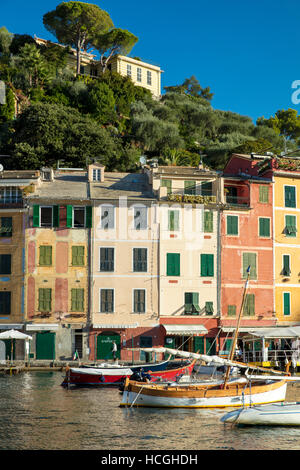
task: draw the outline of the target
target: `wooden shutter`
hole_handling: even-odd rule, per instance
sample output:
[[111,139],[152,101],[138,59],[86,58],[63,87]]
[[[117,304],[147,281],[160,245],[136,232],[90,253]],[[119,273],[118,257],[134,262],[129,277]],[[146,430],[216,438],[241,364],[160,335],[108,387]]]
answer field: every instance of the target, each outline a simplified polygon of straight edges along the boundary
[[86,228],[92,228],[92,206],[86,206]]
[[38,205],[33,205],[33,227],[39,227],[40,225],[40,206]]
[[147,272],[147,249],[145,248],[134,248],[133,251],[133,270],[137,272]]
[[236,316],[236,305],[228,305],[228,316]]
[[84,289],[79,288],[79,289],[73,288],[75,289],[71,289],[71,310],[74,311],[83,311],[84,309]]
[[184,181],[184,194],[191,195],[195,195],[196,193],[196,182],[194,181]]
[[250,272],[250,279],[255,279],[257,278],[256,261],[256,257],[257,257],[256,253],[243,253],[243,278],[246,279],[247,277],[247,270],[249,266],[251,267]]
[[296,216],[290,215],[286,215],[285,217],[286,225],[285,229],[286,235],[291,237],[295,237],[297,232],[296,221]]
[[288,276],[290,276],[291,272],[290,267],[290,256],[288,255],[283,255],[283,275]]
[[145,313],[145,290],[143,289],[135,289],[134,292],[134,313]]
[[178,253],[167,253],[167,276],[180,276],[180,254]]
[[169,231],[178,231],[179,229],[179,210],[169,210],[168,214],[169,216],[169,225],[168,227]]
[[112,313],[114,308],[114,293],[113,289],[101,289],[101,305],[100,307],[101,313]]
[[289,292],[285,292],[283,295],[283,311],[284,315],[290,315],[290,294]]
[[268,203],[269,201],[269,187],[267,186],[260,185],[259,188],[259,202],[262,203]]
[[172,192],[172,180],[164,179],[163,179],[161,183],[162,188],[163,187],[167,187],[167,195],[171,194]]
[[270,237],[270,219],[268,218],[259,218],[259,236],[262,237]]
[[66,208],[66,227],[71,228],[72,228],[73,220],[73,206],[71,205],[67,205]]
[[72,265],[75,266],[84,266],[84,247],[82,246],[72,246]]
[[204,232],[213,232],[213,211],[204,211]]
[[207,315],[213,315],[214,312],[213,307],[213,302],[209,301],[208,300],[205,304],[205,311]]
[[52,213],[53,219],[52,223],[53,227],[59,227],[59,206],[54,204]]
[[238,216],[232,216],[228,215],[227,218],[227,235],[238,235]]
[[296,202],[295,187],[293,186],[285,186],[285,207],[296,207]]
[[40,251],[39,264],[42,266],[51,266],[52,264],[52,246],[40,246]]
[[109,248],[101,247],[100,250],[100,270],[103,271],[114,271],[114,248]]
[[248,316],[253,316],[255,313],[255,295],[253,294],[246,294],[245,302],[243,311],[243,315]]
[[201,276],[206,277],[213,277],[214,275],[214,255],[212,254],[201,254]]
[[39,311],[44,312],[50,312],[51,310],[52,290],[51,288],[39,288]]

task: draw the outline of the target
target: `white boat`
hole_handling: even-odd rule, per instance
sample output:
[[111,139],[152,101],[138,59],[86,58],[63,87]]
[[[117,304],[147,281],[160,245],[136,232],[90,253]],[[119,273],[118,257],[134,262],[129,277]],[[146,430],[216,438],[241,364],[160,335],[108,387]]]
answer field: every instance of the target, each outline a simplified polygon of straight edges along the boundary
[[248,408],[242,408],[238,410],[234,410],[224,415],[220,420],[224,423],[229,423],[239,425],[253,425],[276,426],[300,426],[300,405],[299,401],[294,403],[282,403],[280,404],[276,403],[258,406],[252,406]]

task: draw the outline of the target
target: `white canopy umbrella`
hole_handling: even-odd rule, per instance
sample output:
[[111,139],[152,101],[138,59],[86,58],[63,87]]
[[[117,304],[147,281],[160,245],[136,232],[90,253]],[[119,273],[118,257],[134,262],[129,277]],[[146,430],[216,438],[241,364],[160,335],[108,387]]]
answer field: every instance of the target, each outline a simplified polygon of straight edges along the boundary
[[[0,333],[0,340],[10,339],[14,339],[25,340],[26,342],[26,355],[28,354],[29,348],[29,341],[32,340],[32,337],[28,335],[13,329],[6,331]],[[13,341],[11,344],[11,361],[13,357]]]
[[32,337],[28,335],[13,329],[11,330],[5,331],[1,333],[0,334],[0,340],[3,339],[19,339],[28,340],[32,340]]

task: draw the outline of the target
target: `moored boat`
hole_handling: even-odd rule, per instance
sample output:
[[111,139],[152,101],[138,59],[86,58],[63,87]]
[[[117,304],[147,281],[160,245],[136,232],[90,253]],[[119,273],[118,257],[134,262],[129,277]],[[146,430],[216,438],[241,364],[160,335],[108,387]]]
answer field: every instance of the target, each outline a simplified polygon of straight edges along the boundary
[[199,383],[183,385],[157,384],[140,383],[126,379],[124,390],[120,406],[124,407],[128,406],[143,407],[176,408],[201,408],[234,407],[248,406],[251,404],[257,404],[270,403],[284,401],[286,393],[287,383],[285,379],[277,381],[267,380],[249,381],[245,376],[235,380],[229,381],[224,385],[224,380],[220,383]]
[[227,413],[221,418],[221,421],[226,424],[227,423],[239,425],[252,425],[275,426],[300,426],[300,405],[299,401],[294,403],[276,403],[265,405],[249,407],[250,408],[242,408],[238,410],[234,410]]
[[[126,379],[133,375],[137,371],[132,369],[129,367],[122,367],[84,368],[75,368],[71,367],[66,369],[66,375],[62,384],[63,386],[74,385],[80,386],[81,385],[122,385]],[[158,370],[146,370],[141,366],[138,368],[149,375],[151,381],[174,381],[183,375],[190,375],[193,370],[195,361],[190,362],[190,363],[179,368],[175,368]]]

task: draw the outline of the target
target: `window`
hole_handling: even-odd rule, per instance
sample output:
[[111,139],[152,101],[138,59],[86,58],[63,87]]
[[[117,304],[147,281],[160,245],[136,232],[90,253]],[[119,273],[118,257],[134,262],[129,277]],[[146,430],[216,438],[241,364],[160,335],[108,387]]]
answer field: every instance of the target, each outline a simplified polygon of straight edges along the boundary
[[11,312],[11,292],[4,291],[6,292],[0,292],[0,314],[9,315]]
[[114,248],[107,248],[101,247],[100,250],[100,271],[111,272],[115,271],[114,270]]
[[134,302],[133,309],[134,313],[145,313],[146,309],[145,300],[146,293],[145,289],[134,289],[133,294],[133,304]]
[[189,195],[196,195],[196,182],[194,181],[184,181],[184,194]]
[[161,186],[163,187],[167,187],[167,195],[171,194],[172,192],[172,180],[167,179],[163,179],[161,182]]
[[137,80],[138,82],[142,82],[142,70],[139,66],[137,69]]
[[72,246],[72,266],[84,266],[85,262],[84,257],[84,246]]
[[147,71],[147,83],[148,85],[152,85],[152,75],[150,71]]
[[39,265],[42,266],[51,266],[52,264],[52,246],[40,246],[39,261]]
[[147,208],[145,207],[134,207],[134,229],[137,230],[143,230],[147,229]]
[[201,195],[204,196],[212,196],[212,182],[201,183]]
[[147,248],[133,248],[133,271],[136,272],[147,272]]
[[285,197],[285,207],[290,207],[295,208],[296,206],[296,190],[295,186],[286,186],[284,187]]
[[51,311],[52,293],[52,289],[50,288],[39,288],[38,306],[38,310],[41,312],[49,312]]
[[101,206],[101,228],[104,229],[114,229],[114,207],[112,206]]
[[285,235],[288,237],[296,237],[297,230],[296,225],[297,227],[297,223],[296,216],[290,215],[286,215],[285,218]]
[[93,181],[101,181],[101,170],[99,169],[93,169]]
[[270,219],[268,218],[259,218],[259,236],[261,237],[265,237],[269,238],[270,236]]
[[284,292],[283,295],[283,313],[286,317],[286,315],[290,315],[291,313],[290,297],[290,293],[288,292]]
[[0,220],[1,218],[0,236],[3,237],[11,237],[12,235],[12,217],[1,217]]
[[200,255],[201,265],[201,276],[204,277],[213,277],[214,275],[214,255],[212,254],[202,254]]
[[0,188],[0,203],[3,204],[7,204],[18,203],[22,201],[22,192],[19,188],[15,187],[4,187]]
[[269,201],[269,187],[267,186],[260,185],[259,188],[259,202],[262,203],[268,203]]
[[71,291],[71,311],[77,312],[81,312],[84,311],[84,289],[80,288],[72,288]]
[[238,216],[227,215],[226,222],[227,220],[227,235],[238,235]]
[[257,268],[256,270],[257,263],[256,261],[257,255],[256,253],[252,253],[246,252],[247,253],[243,253],[243,279],[246,279],[248,275],[247,270],[250,265],[250,279],[257,279]]
[[169,210],[168,213],[168,230],[171,231],[179,231],[179,210]]
[[53,209],[52,206],[50,207],[40,207],[40,226],[43,227],[52,227],[52,213]]
[[132,75],[132,69],[131,65],[127,64],[127,76],[131,77]]
[[0,257],[0,275],[9,274],[11,274],[11,254],[1,254]]
[[77,228],[81,228],[85,227],[85,207],[74,207],[73,210],[73,227]]
[[244,306],[243,311],[243,315],[246,316],[253,316],[255,313],[255,295],[253,294],[246,294]]
[[213,306],[213,302],[209,301],[208,300],[205,304],[205,311],[206,315],[213,315],[214,311]]
[[186,292],[185,295],[185,308],[184,313],[187,314],[198,314],[200,313],[199,300],[199,293],[193,292]]
[[113,313],[114,309],[114,290],[112,289],[100,289],[100,312],[103,313]]
[[290,263],[290,255],[283,255],[283,264],[282,275],[286,276],[290,276],[291,272]]
[[236,305],[228,305],[228,309],[227,312],[228,316],[230,316],[235,317],[236,315]]
[[166,271],[167,276],[180,276],[180,254],[178,253],[167,253],[167,273]]
[[204,232],[209,232],[209,233],[213,232],[213,211],[204,211]]

